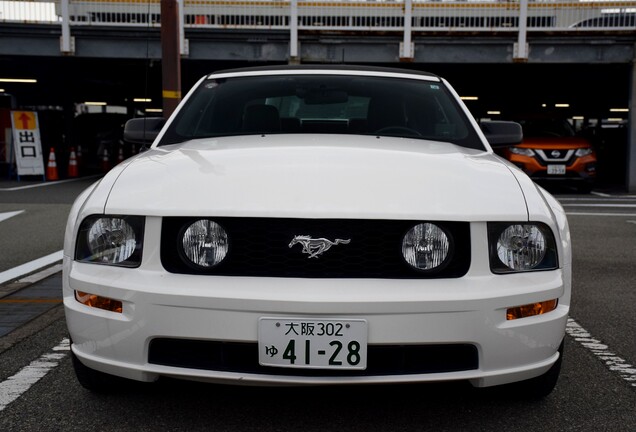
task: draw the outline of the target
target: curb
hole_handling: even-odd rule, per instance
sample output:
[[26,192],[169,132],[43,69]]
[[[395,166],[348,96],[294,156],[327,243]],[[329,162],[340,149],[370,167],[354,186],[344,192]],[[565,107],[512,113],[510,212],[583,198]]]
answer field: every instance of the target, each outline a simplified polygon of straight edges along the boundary
[[[26,273],[7,280],[2,281],[2,275],[8,272],[0,273],[0,299],[8,296],[16,292],[42,280],[62,271],[62,263],[57,263],[48,267],[42,267],[34,272],[30,273]],[[12,281],[5,284],[3,284],[8,281]],[[30,262],[32,263],[39,260],[37,260]]]

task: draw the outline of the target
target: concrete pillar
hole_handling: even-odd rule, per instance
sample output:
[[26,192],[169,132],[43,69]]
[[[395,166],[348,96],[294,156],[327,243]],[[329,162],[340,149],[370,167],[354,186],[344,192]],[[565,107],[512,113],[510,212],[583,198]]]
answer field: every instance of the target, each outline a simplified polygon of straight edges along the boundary
[[636,193],[636,44],[634,47],[634,58],[632,61],[630,79],[629,97],[628,130],[627,163],[627,188],[630,193]]
[[412,42],[412,0],[404,0],[404,29],[403,40],[400,47],[400,61],[413,61],[415,56],[414,49],[414,45]]
[[61,15],[62,19],[61,24],[60,51],[61,49],[62,54],[74,54],[74,39],[70,33],[70,21],[69,4],[69,0],[61,0],[60,6],[61,8]]
[[290,5],[290,25],[289,64],[300,64],[299,42],[298,37],[298,0],[291,0]]
[[161,31],[162,59],[163,115],[166,119],[171,115],[181,100],[181,82],[179,27],[179,21],[178,4],[176,0],[161,0]]
[[518,36],[518,40],[514,47],[513,58],[513,62],[517,62],[524,63],[528,61],[527,29],[528,4],[528,0],[521,0],[520,5],[519,25]]

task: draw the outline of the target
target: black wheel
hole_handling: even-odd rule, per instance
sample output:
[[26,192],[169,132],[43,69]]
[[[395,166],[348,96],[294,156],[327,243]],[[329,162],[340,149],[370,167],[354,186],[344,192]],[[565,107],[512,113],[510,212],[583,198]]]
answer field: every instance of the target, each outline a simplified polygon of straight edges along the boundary
[[76,376],[80,384],[86,389],[96,393],[112,393],[123,390],[126,386],[130,385],[130,381],[123,378],[107,374],[90,368],[83,364],[71,350],[71,354],[73,366]]
[[500,389],[505,395],[519,399],[536,400],[542,399],[550,394],[556,386],[559,376],[563,357],[564,345],[564,341],[562,341],[558,351],[560,355],[558,359],[550,369],[542,375],[537,377],[522,381],[501,386]]

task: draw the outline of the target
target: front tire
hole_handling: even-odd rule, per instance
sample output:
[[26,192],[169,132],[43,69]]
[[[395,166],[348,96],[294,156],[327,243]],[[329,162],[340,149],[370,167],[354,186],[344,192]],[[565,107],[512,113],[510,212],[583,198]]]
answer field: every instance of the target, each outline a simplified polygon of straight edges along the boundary
[[78,381],[84,388],[92,392],[101,394],[112,393],[123,390],[126,387],[130,385],[130,381],[123,378],[107,374],[90,368],[82,363],[76,355],[71,351],[72,364]]
[[546,373],[537,377],[522,381],[501,386],[500,390],[507,396],[513,397],[518,399],[537,400],[542,399],[550,394],[557,384],[560,373],[562,363],[564,348],[564,341],[562,341],[558,350],[559,354],[559,358]]

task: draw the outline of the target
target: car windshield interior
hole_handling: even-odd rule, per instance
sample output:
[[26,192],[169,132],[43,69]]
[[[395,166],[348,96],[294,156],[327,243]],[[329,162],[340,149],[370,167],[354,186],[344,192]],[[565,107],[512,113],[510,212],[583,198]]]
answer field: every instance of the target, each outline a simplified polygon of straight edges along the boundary
[[159,144],[164,145],[202,138],[260,134],[355,134],[412,138],[448,142],[470,148],[485,149],[469,123],[466,116],[443,83],[434,81],[369,76],[333,75],[269,75],[265,76],[205,79],[177,115]]

